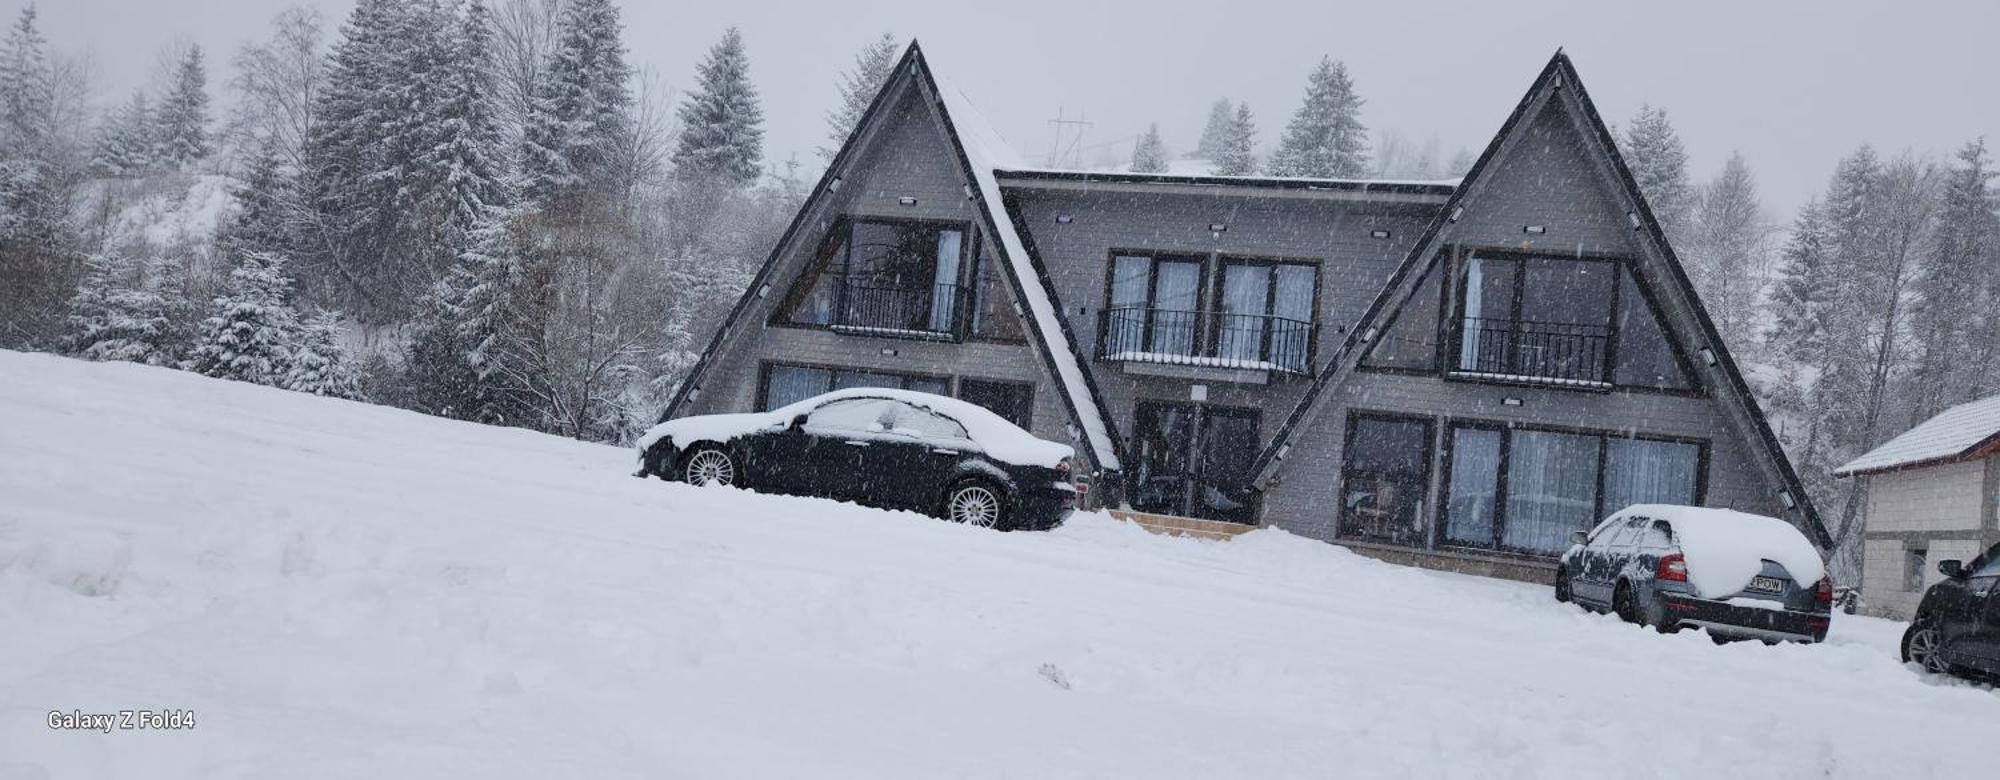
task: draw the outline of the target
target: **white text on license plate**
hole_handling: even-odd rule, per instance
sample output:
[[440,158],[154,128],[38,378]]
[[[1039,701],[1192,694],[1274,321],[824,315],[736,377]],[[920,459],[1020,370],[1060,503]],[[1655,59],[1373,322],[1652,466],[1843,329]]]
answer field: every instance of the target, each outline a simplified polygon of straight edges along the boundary
[[1784,591],[1784,582],[1778,578],[1759,576],[1752,579],[1747,589],[1760,592],[1777,594]]

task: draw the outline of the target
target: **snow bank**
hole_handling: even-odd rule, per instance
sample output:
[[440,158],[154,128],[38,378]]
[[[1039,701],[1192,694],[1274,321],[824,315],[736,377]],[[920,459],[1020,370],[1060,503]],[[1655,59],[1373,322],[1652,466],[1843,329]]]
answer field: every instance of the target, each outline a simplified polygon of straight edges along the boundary
[[1762,570],[1765,559],[1778,564],[1802,587],[1812,588],[1825,576],[1824,563],[1818,551],[1796,527],[1775,518],[1724,509],[1666,505],[1632,505],[1616,516],[1638,515],[1669,521],[1686,562],[1690,583],[1705,598],[1721,599],[1739,594]]
[[[838,503],[630,478],[630,451],[143,367],[0,352],[0,777],[352,778],[965,777],[1588,777],[1616,768],[1634,778],[1988,777],[2000,699],[1991,689],[1921,677],[1894,659],[1901,624],[1837,614],[1829,642],[1819,646],[1712,645],[1698,634],[1663,636],[1553,602],[1549,588],[1392,566],[1270,529],[1222,543],[1161,537],[1090,513],[1051,533],[1002,533]],[[194,730],[101,733],[49,730],[48,711],[192,708]]]
[[921,392],[883,388],[848,388],[809,398],[769,412],[694,416],[669,421],[655,426],[639,438],[637,446],[642,453],[661,439],[671,435],[678,443],[702,441],[726,442],[736,437],[789,423],[792,418],[828,402],[845,398],[891,398],[937,412],[960,422],[974,441],[993,459],[1009,464],[1054,467],[1075,454],[1074,447],[1038,438],[987,409],[958,399]]

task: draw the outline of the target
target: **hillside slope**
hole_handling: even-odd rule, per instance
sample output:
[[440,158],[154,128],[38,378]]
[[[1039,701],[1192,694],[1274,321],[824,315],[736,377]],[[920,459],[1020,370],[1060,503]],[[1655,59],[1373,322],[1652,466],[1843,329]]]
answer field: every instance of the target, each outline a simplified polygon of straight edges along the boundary
[[[629,451],[139,367],[0,352],[0,778],[81,777],[1252,777],[1975,777],[1991,771],[1990,739],[2000,732],[2000,693],[1921,677],[1893,659],[1897,624],[1840,616],[1824,646],[1712,645],[1699,634],[1660,636],[1552,602],[1544,588],[1393,567],[1271,530],[1219,544],[1154,537],[1094,515],[1047,534],[1001,534],[840,504],[634,479]],[[193,730],[100,733],[50,730],[48,712],[193,709]]]

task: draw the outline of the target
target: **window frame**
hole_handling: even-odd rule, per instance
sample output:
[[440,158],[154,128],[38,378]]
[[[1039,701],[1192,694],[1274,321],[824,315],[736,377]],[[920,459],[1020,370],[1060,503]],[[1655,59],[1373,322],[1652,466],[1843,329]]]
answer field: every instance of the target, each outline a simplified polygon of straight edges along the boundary
[[[1615,257],[1578,254],[1570,256],[1520,251],[1466,247],[1457,252],[1450,281],[1452,312],[1448,325],[1440,317],[1440,325],[1449,328],[1448,341],[1439,364],[1446,378],[1484,383],[1519,384],[1604,392],[1616,387],[1614,382],[1619,334],[1618,321],[1621,259]],[[1537,260],[1560,262],[1601,264],[1610,270],[1610,297],[1605,308],[1607,327],[1600,378],[1593,380],[1567,380],[1557,377],[1540,377],[1529,375],[1489,375],[1460,368],[1464,345],[1469,262],[1476,259],[1513,263],[1510,320],[1517,331],[1523,321],[1523,302],[1526,296],[1529,263]],[[1598,386],[1574,384],[1579,381],[1590,382]]]
[[1035,396],[1037,387],[1035,382],[1012,379],[1004,379],[981,376],[959,375],[952,387],[954,399],[964,400],[964,385],[969,382],[995,386],[1006,386],[1025,391],[1026,397],[1023,421],[1013,423],[1027,431],[1033,432],[1032,424],[1034,416]]
[[[1026,344],[1026,338],[975,337],[972,333],[976,310],[982,303],[979,283],[984,269],[980,261],[984,244],[983,233],[974,222],[963,220],[863,214],[842,214],[837,217],[821,239],[806,267],[793,278],[783,297],[767,319],[770,326],[900,339],[962,342],[971,340],[1015,344]],[[846,284],[853,274],[854,230],[865,224],[926,228],[940,231],[955,230],[961,233],[959,265],[960,286],[967,290],[966,311],[954,314],[953,329],[948,332],[928,332],[873,329],[841,323],[842,314],[845,310]],[[831,321],[825,324],[793,322],[790,314],[805,301],[820,278],[831,274],[841,282],[835,293]],[[838,265],[838,275],[832,271]]]
[[765,360],[760,362],[754,406],[758,411],[769,411],[773,409],[769,402],[770,379],[776,368],[791,368],[829,371],[828,390],[821,393],[831,392],[836,382],[833,377],[843,372],[876,374],[897,377],[901,384],[896,388],[884,388],[908,390],[911,380],[935,381],[943,384],[946,390],[955,390],[954,376],[946,375],[935,375],[889,369],[862,368],[786,360]]
[[[1335,538],[1409,549],[1435,549],[1442,525],[1437,519],[1442,517],[1436,505],[1439,498],[1437,485],[1442,474],[1437,460],[1442,449],[1438,441],[1438,433],[1447,422],[1434,417],[1404,412],[1365,410],[1356,409],[1348,412],[1336,485],[1333,529]],[[1425,452],[1422,460],[1422,473],[1417,522],[1428,523],[1429,527],[1417,529],[1416,544],[1404,545],[1392,541],[1346,532],[1346,501],[1353,458],[1353,447],[1360,425],[1365,421],[1420,424],[1424,431]]]
[[[1709,439],[1668,434],[1638,433],[1568,426],[1506,422],[1475,418],[1446,418],[1442,424],[1444,433],[1438,451],[1440,473],[1438,481],[1440,493],[1432,538],[1433,549],[1452,549],[1546,558],[1555,557],[1546,553],[1508,547],[1503,544],[1507,520],[1507,501],[1515,430],[1590,436],[1599,438],[1597,462],[1594,471],[1596,521],[1600,523],[1612,513],[1605,506],[1605,477],[1613,439],[1691,445],[1697,448],[1692,505],[1703,506],[1707,503],[1713,443]],[[1450,491],[1455,440],[1451,434],[1460,427],[1500,432],[1501,436],[1492,521],[1493,544],[1486,546],[1451,541],[1446,538],[1446,529],[1450,523]]]
[[[1668,326],[1655,291],[1637,271],[1637,259],[1626,255],[1591,253],[1562,254],[1535,252],[1482,244],[1453,244],[1438,252],[1441,269],[1447,276],[1439,286],[1441,298],[1437,323],[1437,352],[1433,370],[1357,365],[1357,370],[1391,374],[1438,376],[1447,381],[1476,384],[1524,386],[1577,392],[1654,394],[1693,398],[1709,398],[1709,390],[1685,345]],[[1563,380],[1529,377],[1503,378],[1465,373],[1456,367],[1463,348],[1466,263],[1474,256],[1521,261],[1540,259],[1608,263],[1615,269],[1611,284],[1609,327],[1604,356],[1604,381],[1593,385],[1571,383]],[[1631,276],[1645,312],[1661,329],[1673,358],[1690,385],[1686,388],[1666,388],[1617,382],[1619,346],[1624,331],[1619,325],[1624,274]],[[1513,317],[1518,323],[1525,273],[1518,273],[1514,292]]]
[[1267,280],[1261,316],[1267,318],[1258,349],[1259,358],[1269,363],[1272,337],[1269,319],[1278,316],[1272,312],[1276,302],[1279,266],[1296,266],[1310,269],[1312,294],[1307,325],[1308,337],[1301,373],[1311,374],[1315,366],[1323,304],[1324,262],[1321,258],[1215,250],[1189,251],[1113,247],[1106,251],[1100,309],[1105,315],[1098,318],[1096,360],[1106,361],[1104,346],[1109,328],[1108,313],[1119,307],[1114,301],[1118,261],[1122,258],[1143,258],[1147,263],[1146,297],[1140,308],[1147,313],[1140,352],[1153,352],[1153,312],[1158,310],[1159,264],[1164,261],[1194,262],[1197,266],[1195,317],[1197,322],[1189,357],[1213,357],[1218,348],[1223,286],[1228,267],[1234,265],[1272,268]]

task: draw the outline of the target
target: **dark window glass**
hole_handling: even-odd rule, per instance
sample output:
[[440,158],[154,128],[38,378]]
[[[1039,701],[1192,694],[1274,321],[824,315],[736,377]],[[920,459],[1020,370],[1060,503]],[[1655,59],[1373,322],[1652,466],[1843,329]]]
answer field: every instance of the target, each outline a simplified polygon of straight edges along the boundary
[[1134,508],[1144,512],[1182,514],[1186,512],[1186,494],[1191,463],[1195,409],[1192,405],[1143,403],[1136,408],[1135,452],[1137,463],[1132,475],[1130,498]]
[[1030,426],[1034,386],[1026,383],[998,382],[970,379],[961,379],[959,383],[959,398],[987,409],[1025,430]]
[[1258,417],[1255,412],[1208,407],[1203,410],[1201,461],[1193,498],[1195,505],[1194,515],[1202,518],[1246,523],[1254,521],[1254,505],[1250,487],[1250,467],[1258,452]]
[[1431,371],[1436,368],[1438,326],[1437,321],[1440,303],[1441,263],[1435,263],[1425,274],[1412,296],[1396,314],[1388,328],[1383,331],[1365,362],[1368,367]]
[[1457,371],[1480,374],[1594,383],[1606,382],[1615,265],[1610,262],[1475,255],[1466,259],[1461,284],[1463,303]]
[[833,324],[838,298],[838,280],[844,275],[848,233],[841,229],[829,236],[816,259],[795,282],[784,303],[785,313],[784,321],[792,324],[825,326]]
[[828,392],[831,388],[831,371],[819,368],[773,365],[768,371],[764,410],[774,409]]
[[1199,306],[1201,282],[1201,264],[1193,261],[1170,260],[1159,262],[1156,268],[1152,318],[1147,351],[1160,354],[1185,356],[1194,354],[1199,322]]
[[948,383],[946,379],[930,377],[909,377],[904,380],[903,389],[943,396],[949,396]]
[[1013,300],[1012,291],[1000,267],[993,257],[987,242],[981,241],[978,257],[972,328],[973,335],[983,338],[1008,341],[1024,341],[1026,332]]
[[1618,347],[1614,380],[1618,385],[1670,389],[1686,389],[1693,386],[1674,353],[1674,348],[1660,322],[1628,269],[1621,269],[1618,326]]
[[1498,525],[1498,498],[1503,432],[1496,430],[1460,427],[1453,430],[1446,506],[1445,539],[1446,543],[1486,547],[1495,544]]
[[1344,468],[1340,531],[1342,536],[1407,545],[1421,545],[1425,542],[1424,512],[1430,454],[1430,424],[1424,421],[1357,417],[1352,424]]
[[1595,436],[1537,431],[1514,431],[1511,438],[1508,459],[1506,518],[1502,535],[1503,547],[1554,556],[1568,548],[1570,532],[1590,528],[1598,516],[1597,477],[1602,439]]

